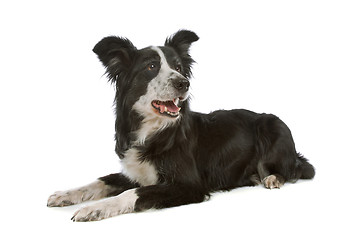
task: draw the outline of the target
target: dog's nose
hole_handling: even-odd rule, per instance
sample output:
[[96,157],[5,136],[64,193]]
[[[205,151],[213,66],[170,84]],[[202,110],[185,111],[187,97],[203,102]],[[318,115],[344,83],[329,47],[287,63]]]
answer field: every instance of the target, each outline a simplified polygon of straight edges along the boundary
[[187,79],[183,78],[174,78],[176,79],[172,79],[172,83],[175,89],[176,89],[181,92],[187,92],[189,89],[190,83]]

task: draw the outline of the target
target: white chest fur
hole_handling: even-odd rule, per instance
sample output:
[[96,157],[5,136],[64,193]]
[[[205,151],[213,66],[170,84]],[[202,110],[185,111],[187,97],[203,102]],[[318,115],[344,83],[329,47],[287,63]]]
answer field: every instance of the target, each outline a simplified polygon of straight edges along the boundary
[[133,148],[128,150],[127,150],[124,157],[121,162],[123,169],[123,173],[133,181],[138,183],[142,186],[145,186],[157,184],[158,178],[157,172],[154,166],[148,162],[144,161],[143,162],[139,160],[138,155],[139,154],[137,150]]

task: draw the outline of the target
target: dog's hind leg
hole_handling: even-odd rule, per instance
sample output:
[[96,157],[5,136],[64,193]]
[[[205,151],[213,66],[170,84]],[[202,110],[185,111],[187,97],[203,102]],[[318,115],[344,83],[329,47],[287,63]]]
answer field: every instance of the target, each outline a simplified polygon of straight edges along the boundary
[[122,174],[113,174],[100,178],[94,182],[84,186],[66,191],[57,191],[48,198],[47,207],[61,207],[68,206],[81,203],[86,201],[93,200],[98,200],[103,198],[117,195],[124,191],[128,189],[133,188],[138,186],[132,182]]
[[285,182],[291,179],[296,179],[296,163],[298,156],[295,149],[295,145],[292,138],[291,132],[284,122],[283,122],[277,117],[273,115],[264,114],[258,118],[256,127],[257,141],[257,159],[258,157],[257,171],[264,186],[269,189],[278,188],[284,185]]

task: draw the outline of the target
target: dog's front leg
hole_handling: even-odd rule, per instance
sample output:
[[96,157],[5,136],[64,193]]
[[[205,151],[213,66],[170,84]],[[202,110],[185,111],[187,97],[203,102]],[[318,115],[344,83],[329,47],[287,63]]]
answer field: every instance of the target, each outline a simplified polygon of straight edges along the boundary
[[134,212],[136,200],[138,199],[138,195],[136,193],[136,189],[131,189],[124,192],[119,195],[96,203],[82,208],[76,212],[74,214],[71,220],[78,222],[96,221],[126,213]]
[[47,207],[59,207],[68,206],[81,203],[86,201],[93,200],[98,200],[103,198],[117,195],[126,190],[132,188],[139,186],[133,183],[126,177],[120,173],[118,174],[113,174],[100,178],[94,182],[90,184],[77,188],[72,189],[67,191],[57,191],[48,198]]
[[141,187],[125,191],[119,195],[83,208],[76,212],[72,218],[73,221],[95,221],[127,213],[142,211],[154,208],[156,209],[165,208],[188,204],[203,202],[207,194],[192,186],[178,185],[153,185],[151,186]]

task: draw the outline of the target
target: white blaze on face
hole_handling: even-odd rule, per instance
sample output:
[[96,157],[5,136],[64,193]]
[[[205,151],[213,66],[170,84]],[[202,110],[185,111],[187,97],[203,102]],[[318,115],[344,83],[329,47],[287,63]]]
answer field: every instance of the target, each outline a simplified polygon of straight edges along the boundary
[[146,93],[142,96],[139,99],[133,106],[133,110],[136,110],[143,118],[142,124],[140,128],[137,132],[138,138],[138,144],[143,144],[148,136],[157,131],[160,131],[170,125],[176,122],[181,117],[176,117],[172,118],[167,116],[163,116],[158,113],[154,108],[152,104],[153,101],[174,101],[175,104],[179,104],[179,97],[183,97],[182,100],[186,100],[188,96],[187,93],[182,96],[179,96],[179,94],[173,86],[173,84],[170,79],[176,77],[183,77],[181,74],[170,67],[162,50],[158,47],[150,47],[160,56],[160,68],[157,76],[152,79],[148,84]]
[[[170,67],[163,52],[162,51],[159,47],[152,47],[150,48],[157,52],[160,57],[160,62],[161,66],[158,74],[149,84],[149,90],[151,87],[155,87],[154,91],[158,94],[157,98],[151,100],[154,100],[167,101],[172,100],[178,97],[179,97],[170,80],[170,78],[174,78],[179,77],[184,78],[181,74]],[[184,100],[185,99],[189,96],[183,96]]]

